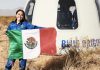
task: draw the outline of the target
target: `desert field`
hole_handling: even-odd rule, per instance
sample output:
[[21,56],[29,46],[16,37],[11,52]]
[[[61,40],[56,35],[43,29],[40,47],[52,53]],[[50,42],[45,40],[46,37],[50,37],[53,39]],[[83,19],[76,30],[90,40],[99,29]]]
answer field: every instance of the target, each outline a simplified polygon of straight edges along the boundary
[[[37,58],[36,59],[28,60],[26,70],[100,70],[100,46],[96,47],[95,47],[91,49],[89,48],[85,48],[84,47],[85,51],[83,50],[79,50],[78,52],[76,48],[70,48],[66,54],[62,55],[57,55],[53,56],[49,55],[41,55]],[[4,69],[7,59],[9,44],[9,42],[5,32],[10,22],[16,18],[13,16],[0,16],[0,70],[4,70]],[[18,60],[17,60],[14,65],[12,70],[19,70],[19,67]]]

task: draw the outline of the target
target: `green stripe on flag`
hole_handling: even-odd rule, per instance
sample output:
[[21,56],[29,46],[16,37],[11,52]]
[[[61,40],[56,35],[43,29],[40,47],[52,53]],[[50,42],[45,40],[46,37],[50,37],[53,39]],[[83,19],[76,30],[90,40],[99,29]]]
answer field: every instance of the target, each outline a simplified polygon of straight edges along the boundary
[[22,35],[21,31],[15,30],[8,30],[7,33],[7,35],[9,39],[9,49],[8,54],[9,52],[8,57],[8,58],[13,59],[18,59],[23,58],[23,54],[22,43]]

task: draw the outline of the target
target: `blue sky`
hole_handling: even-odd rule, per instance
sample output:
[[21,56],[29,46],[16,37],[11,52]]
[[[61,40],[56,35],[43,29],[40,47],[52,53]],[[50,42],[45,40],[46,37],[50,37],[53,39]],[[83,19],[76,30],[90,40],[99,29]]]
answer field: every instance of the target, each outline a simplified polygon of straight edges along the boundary
[[24,7],[27,0],[0,0],[0,9],[14,9],[20,7]]

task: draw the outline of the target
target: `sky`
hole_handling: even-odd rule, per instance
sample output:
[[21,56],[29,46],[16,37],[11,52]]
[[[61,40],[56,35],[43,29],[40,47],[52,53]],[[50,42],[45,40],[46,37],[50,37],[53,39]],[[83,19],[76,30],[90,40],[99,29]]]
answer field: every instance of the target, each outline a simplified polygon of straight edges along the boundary
[[24,7],[27,0],[0,0],[0,9],[14,9],[20,7]]

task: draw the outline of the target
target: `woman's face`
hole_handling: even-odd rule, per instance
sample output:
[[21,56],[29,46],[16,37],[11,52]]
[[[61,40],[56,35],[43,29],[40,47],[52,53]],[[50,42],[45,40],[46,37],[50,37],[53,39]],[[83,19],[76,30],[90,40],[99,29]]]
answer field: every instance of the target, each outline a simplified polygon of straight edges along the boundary
[[19,11],[16,15],[16,16],[17,21],[21,22],[19,21],[23,20],[24,16],[23,17],[23,12],[21,11]]

